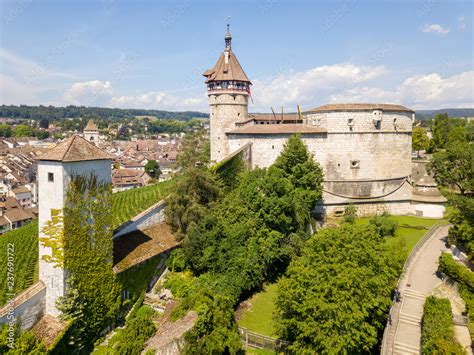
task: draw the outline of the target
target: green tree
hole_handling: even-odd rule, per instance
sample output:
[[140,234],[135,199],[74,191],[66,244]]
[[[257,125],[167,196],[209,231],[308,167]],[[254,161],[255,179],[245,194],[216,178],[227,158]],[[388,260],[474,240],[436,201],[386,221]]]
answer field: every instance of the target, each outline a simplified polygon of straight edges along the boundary
[[49,132],[44,130],[34,130],[33,135],[34,133],[34,136],[41,140],[49,138]]
[[448,242],[455,245],[467,253],[470,260],[472,260],[474,255],[474,198],[467,196],[461,196],[453,193],[447,194],[449,204],[448,213],[449,221],[454,225],[450,229],[448,235]]
[[160,169],[159,165],[156,160],[149,160],[145,166],[145,172],[151,177],[157,179],[162,173]]
[[33,129],[27,125],[21,124],[15,127],[15,137],[29,137],[33,136]]
[[39,122],[39,128],[41,128],[48,129],[49,127],[49,119],[47,118],[42,118]]
[[370,218],[369,225],[373,226],[377,232],[381,237],[395,236],[395,233],[398,226],[398,222],[392,218],[390,214],[385,212],[380,215],[376,215]]
[[203,166],[208,166],[210,159],[210,146],[209,139],[206,134],[202,131],[198,131],[191,134],[186,134],[184,140],[183,144],[177,157],[177,164],[181,169],[193,168]]
[[422,127],[418,126],[413,128],[412,137],[412,149],[416,151],[419,158],[419,154],[420,150],[425,150],[428,148],[429,144],[429,139],[427,135],[426,130]]
[[13,348],[10,348],[11,342],[8,325],[2,325],[0,329],[0,354],[13,355],[29,354],[34,355],[47,354],[46,348],[43,343],[40,343],[32,333],[28,331],[22,331],[17,324],[14,328],[14,335]]
[[[186,351],[193,353],[233,353],[241,347],[232,309],[243,294],[254,289],[268,279],[275,278],[285,269],[292,257],[298,255],[304,242],[310,235],[312,220],[311,212],[321,195],[322,170],[314,161],[299,137],[295,136],[286,144],[280,164],[276,164],[267,169],[255,169],[251,171],[237,169],[239,175],[234,184],[229,184],[224,194],[221,188],[214,194],[216,184],[209,182],[218,180],[213,175],[193,162],[176,186],[180,194],[172,197],[172,203],[167,206],[167,213],[174,225],[186,225],[182,250],[173,252],[169,265],[173,268],[190,269],[196,277],[189,281],[179,282],[175,279],[167,285],[182,299],[175,316],[182,316],[192,308],[200,314],[197,323],[187,335]],[[295,149],[302,157],[290,159]]]
[[448,138],[445,151],[440,151],[434,154],[432,159],[427,168],[432,172],[437,183],[447,187],[456,186],[462,195],[467,191],[474,189],[474,145],[467,140],[467,134],[465,128],[455,130]]
[[346,207],[345,206],[344,212],[343,219],[345,223],[354,224],[356,220],[357,216],[357,208],[355,205],[351,204]]
[[178,238],[184,238],[190,226],[197,225],[208,212],[209,205],[216,201],[220,197],[221,191],[219,184],[215,175],[204,168],[189,168],[180,176],[176,178],[176,183],[173,190],[166,200],[167,204],[165,211],[166,220],[171,226]]
[[278,294],[276,304],[277,333],[282,338],[292,342],[290,349],[296,353],[368,353],[373,351],[378,341],[378,335],[385,325],[385,316],[391,304],[391,295],[401,268],[403,258],[393,256],[372,228],[345,224],[339,229],[323,228],[305,244],[301,257],[294,259],[278,284]]
[[6,124],[0,124],[0,136],[6,138],[11,137],[12,133],[12,129],[10,125]]

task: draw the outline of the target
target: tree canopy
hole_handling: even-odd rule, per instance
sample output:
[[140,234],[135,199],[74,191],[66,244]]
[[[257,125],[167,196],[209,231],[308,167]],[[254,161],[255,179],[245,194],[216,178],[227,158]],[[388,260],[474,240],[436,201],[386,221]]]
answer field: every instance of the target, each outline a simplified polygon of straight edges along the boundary
[[322,169],[313,159],[298,135],[289,139],[279,159],[274,165],[267,169],[257,169],[250,171],[237,169],[239,174],[232,184],[225,185],[230,179],[220,180],[219,169],[210,171],[205,165],[194,162],[185,168],[176,187],[178,193],[170,195],[167,208],[168,221],[177,229],[182,231],[183,247],[173,252],[169,262],[170,268],[191,271],[195,276],[186,287],[178,287],[179,283],[173,283],[172,291],[180,293],[183,298],[180,309],[196,309],[199,314],[198,322],[187,338],[188,346],[195,351],[205,353],[235,351],[240,345],[233,315],[233,307],[243,294],[261,285],[264,280],[274,277],[284,271],[291,258],[299,253],[303,242],[309,237],[312,223],[311,211],[322,194]]
[[159,178],[162,173],[160,169],[160,167],[157,161],[155,160],[151,160],[147,162],[145,166],[145,171],[150,177],[155,178]]
[[348,224],[344,224],[340,229],[326,228],[321,230],[305,244],[301,257],[294,259],[290,264],[285,275],[278,284],[278,289],[276,322],[278,335],[292,343],[290,349],[297,353],[371,353],[377,343],[378,333],[385,325],[385,314],[391,304],[391,294],[401,269],[402,256],[387,252],[381,238],[373,228]]
[[417,151],[418,155],[420,150],[426,150],[429,146],[429,139],[425,128],[421,127],[415,127],[413,128],[412,137],[412,149],[416,151]]
[[441,150],[435,153],[431,161],[428,166],[429,170],[434,173],[434,177],[438,184],[448,187],[451,186],[456,186],[463,196],[467,190],[474,190],[474,144],[468,140],[468,131],[466,127],[462,126],[458,126],[446,134],[445,150]]

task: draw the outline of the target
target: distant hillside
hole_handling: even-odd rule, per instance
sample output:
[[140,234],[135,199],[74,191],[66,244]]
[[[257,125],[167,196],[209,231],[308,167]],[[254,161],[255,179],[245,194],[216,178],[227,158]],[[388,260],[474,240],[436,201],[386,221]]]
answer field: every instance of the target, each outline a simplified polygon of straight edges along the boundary
[[416,118],[420,120],[426,120],[433,117],[437,114],[447,113],[450,117],[474,117],[474,108],[445,108],[447,109],[429,110],[417,110],[416,113]]
[[206,113],[190,111],[177,112],[157,110],[135,109],[104,108],[100,107],[68,106],[64,107],[44,106],[31,106],[23,105],[19,106],[13,105],[2,105],[0,108],[0,117],[5,118],[19,118],[39,120],[45,118],[51,120],[67,118],[78,118],[82,117],[122,119],[123,118],[132,118],[136,116],[153,116],[159,119],[166,119],[189,120],[193,118],[207,118],[210,116]]

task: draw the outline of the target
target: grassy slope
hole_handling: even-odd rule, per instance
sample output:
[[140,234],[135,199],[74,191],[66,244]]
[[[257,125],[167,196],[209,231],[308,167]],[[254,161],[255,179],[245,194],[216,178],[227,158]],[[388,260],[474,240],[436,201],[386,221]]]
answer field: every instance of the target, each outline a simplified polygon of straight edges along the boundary
[[173,181],[169,180],[157,184],[146,186],[141,188],[137,188],[113,194],[112,208],[113,222],[114,229],[115,228],[148,208],[165,197],[169,193],[172,182]]
[[[33,284],[38,280],[38,241],[37,234],[38,226],[37,221],[34,221],[23,227],[6,233],[0,236],[0,271],[1,275],[0,280],[0,306],[6,303],[8,290],[7,285],[7,257],[14,256],[13,264],[14,270],[14,293],[18,294]],[[11,253],[11,246],[13,246],[15,252]]]
[[[269,336],[276,336],[273,332],[273,320],[274,300],[276,296],[276,284],[265,285],[264,291],[255,294],[249,301],[252,306],[244,312],[238,323],[241,326],[255,332]],[[403,238],[407,246],[407,256],[416,244],[433,225],[437,222],[448,223],[442,220],[420,218],[412,216],[392,216],[398,221],[398,226],[395,237],[387,239],[387,243],[392,243],[398,238]],[[369,218],[359,218],[356,223],[361,225],[368,224]]]
[[277,289],[277,283],[269,284],[265,286],[263,291],[256,294],[249,300],[251,307],[245,311],[238,323],[240,326],[267,336],[275,336],[273,326],[273,313],[275,308],[274,301],[276,297]]
[[[398,229],[397,227],[395,238],[391,238],[387,238],[387,244],[394,242],[396,238],[401,238],[405,240],[407,246],[407,250],[408,254],[413,249],[416,244],[434,224],[441,220],[436,219],[432,219],[422,218],[411,216],[392,216],[398,223]],[[356,223],[364,225],[368,223],[370,218],[368,217],[358,219]],[[443,219],[440,221],[444,223]]]

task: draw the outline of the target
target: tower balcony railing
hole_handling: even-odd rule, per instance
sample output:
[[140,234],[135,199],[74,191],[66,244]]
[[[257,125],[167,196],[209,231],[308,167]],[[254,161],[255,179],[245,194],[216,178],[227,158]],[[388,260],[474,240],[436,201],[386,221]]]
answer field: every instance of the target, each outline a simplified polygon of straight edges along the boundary
[[227,88],[219,87],[208,87],[207,90],[208,93],[217,92],[221,92],[219,93],[226,92],[244,92],[248,94],[250,94],[250,88],[248,87],[241,87],[233,86],[229,85]]

